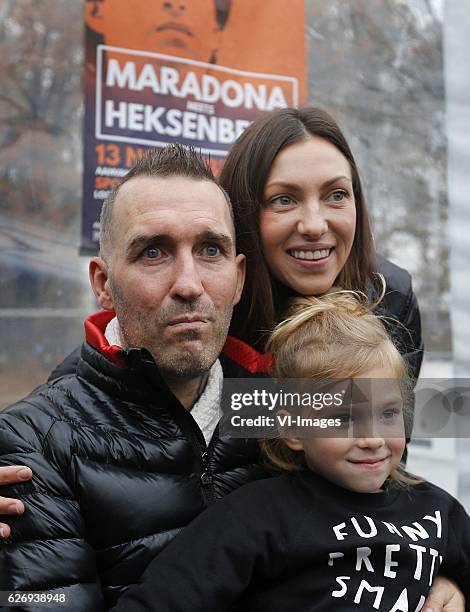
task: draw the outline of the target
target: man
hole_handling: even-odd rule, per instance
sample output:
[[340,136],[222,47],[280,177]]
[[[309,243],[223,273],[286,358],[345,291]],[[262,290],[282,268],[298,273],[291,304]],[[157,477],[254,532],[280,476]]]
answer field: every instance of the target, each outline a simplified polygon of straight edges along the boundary
[[[68,375],[42,387],[0,414],[0,465],[27,464],[35,477],[3,493],[22,497],[27,512],[11,518],[11,537],[0,541],[0,591],[48,591],[66,598],[67,609],[93,611],[113,604],[129,585],[135,583],[149,562],[180,529],[209,504],[237,486],[261,476],[256,442],[220,438],[216,430],[223,371],[218,357],[224,345],[233,307],[239,301],[244,279],[244,256],[235,254],[235,236],[229,200],[195,151],[172,145],[140,160],[111,194],[102,211],[100,255],[90,261],[90,281],[102,311],[86,320],[86,340],[76,375]],[[223,368],[236,376],[237,365],[222,357]]]

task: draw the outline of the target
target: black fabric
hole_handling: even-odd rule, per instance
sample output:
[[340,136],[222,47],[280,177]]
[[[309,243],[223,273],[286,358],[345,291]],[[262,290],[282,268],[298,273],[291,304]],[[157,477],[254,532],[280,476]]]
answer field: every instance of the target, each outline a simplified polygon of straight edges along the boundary
[[[379,271],[385,278],[387,289],[383,300],[378,309],[378,313],[385,316],[389,331],[408,364],[411,377],[416,380],[418,378],[423,356],[423,347],[420,314],[416,298],[412,288],[411,278],[408,272],[384,258],[380,258],[378,264]],[[75,373],[81,350],[77,348],[60,364],[51,373],[48,380],[54,380],[65,374]],[[223,370],[226,377],[238,377],[236,364],[227,363],[228,371]]]
[[[32,468],[34,476],[32,482],[2,488],[2,495],[23,499],[27,510],[23,516],[0,518],[11,523],[13,533],[7,541],[0,541],[0,591],[57,591],[67,595],[67,610],[90,612],[112,605],[128,586],[136,582],[148,564],[168,543],[176,533],[212,502],[245,483],[265,475],[258,465],[259,449],[256,440],[219,438],[217,430],[208,448],[199,428],[190,414],[177,400],[162,381],[154,364],[144,350],[132,349],[125,354],[129,368],[118,367],[85,342],[76,374],[66,375],[37,389],[29,396],[0,414],[0,465],[23,464]],[[22,610],[34,610],[38,607],[23,605]]]
[[405,490],[392,486],[384,492],[367,494],[349,492],[307,471],[249,484],[228,496],[200,516],[178,536],[146,570],[139,586],[131,589],[119,602],[115,612],[221,612],[230,610],[235,603],[246,612],[313,612],[328,612],[418,610],[429,591],[432,580],[440,571],[455,580],[466,597],[470,597],[470,518],[461,505],[446,492],[426,482]]
[[81,347],[77,347],[68,355],[65,358],[61,363],[56,366],[49,376],[47,382],[51,382],[58,379],[62,376],[75,373],[77,370],[78,363],[80,359]]
[[379,262],[379,271],[386,279],[386,293],[377,310],[378,314],[382,315],[390,333],[401,353],[407,361],[410,377],[416,381],[419,375],[423,357],[423,345],[421,329],[421,319],[417,300],[412,288],[411,278],[408,272],[389,261],[382,258]]

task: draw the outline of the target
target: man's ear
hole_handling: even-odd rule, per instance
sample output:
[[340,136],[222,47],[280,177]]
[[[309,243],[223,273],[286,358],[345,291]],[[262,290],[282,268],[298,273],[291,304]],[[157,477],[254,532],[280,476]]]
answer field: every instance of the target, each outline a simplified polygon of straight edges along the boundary
[[237,285],[235,294],[233,302],[233,305],[236,305],[240,300],[245,280],[246,270],[246,258],[244,254],[240,254],[236,256],[235,260],[237,267]]
[[114,306],[110,287],[108,272],[108,267],[105,261],[100,257],[93,257],[89,264],[89,275],[91,286],[99,304],[103,309],[112,310]]

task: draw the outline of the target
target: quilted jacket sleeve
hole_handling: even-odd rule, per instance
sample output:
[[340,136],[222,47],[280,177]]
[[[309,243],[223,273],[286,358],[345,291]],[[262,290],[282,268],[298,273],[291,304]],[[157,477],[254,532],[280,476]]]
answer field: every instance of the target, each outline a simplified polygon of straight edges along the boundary
[[[294,510],[295,501],[289,489],[274,487],[275,492],[281,491],[276,500],[282,499],[280,503],[266,504],[265,499],[274,499],[269,494],[273,487],[269,481],[267,489],[248,484],[227,496],[203,512],[189,525],[149,564],[138,585],[131,587],[119,600],[112,612],[145,612],[151,610],[158,612],[230,612],[247,607],[240,600],[247,590],[251,582],[261,585],[275,582],[274,576],[279,576],[298,532],[309,509]],[[278,506],[285,503],[289,511],[281,514]],[[258,609],[255,601],[251,600],[249,610]],[[263,610],[271,609],[264,601]],[[295,517],[292,521],[291,509]]]
[[411,376],[415,380],[417,380],[420,372],[423,356],[424,349],[421,331],[421,318],[416,296],[410,285],[409,299],[406,307],[403,313],[403,318],[402,323],[405,328],[402,333],[402,341],[405,348],[404,352],[404,356],[409,366]]
[[420,372],[424,349],[422,336],[420,312],[416,296],[413,290],[410,274],[405,270],[385,259],[379,257],[379,271],[384,275],[386,283],[386,295],[376,311],[380,314],[385,315],[389,330],[408,365],[410,375],[415,382]]
[[[95,552],[86,539],[85,523],[80,511],[79,501],[74,493],[72,455],[73,434],[69,424],[56,420],[46,412],[34,405],[34,395],[0,414],[0,465],[25,464],[33,469],[33,481],[1,489],[1,494],[22,499],[25,503],[26,509],[24,516],[8,517],[8,521],[12,526],[12,536],[5,541],[0,541],[0,591],[46,591],[53,594],[65,594],[66,604],[64,609],[91,612],[104,609],[96,566]],[[16,610],[38,610],[42,607],[36,603],[19,605]]]

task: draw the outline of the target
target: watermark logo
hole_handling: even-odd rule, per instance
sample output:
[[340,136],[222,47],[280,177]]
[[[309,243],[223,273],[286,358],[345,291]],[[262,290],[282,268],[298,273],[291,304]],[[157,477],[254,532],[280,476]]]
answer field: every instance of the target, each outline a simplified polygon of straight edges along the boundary
[[413,390],[410,384],[392,379],[338,379],[326,380],[261,378],[257,379],[225,379],[221,405],[223,414],[221,425],[222,432],[235,437],[265,438],[282,435],[341,437],[400,437],[427,438],[470,437],[470,379],[421,379]]

